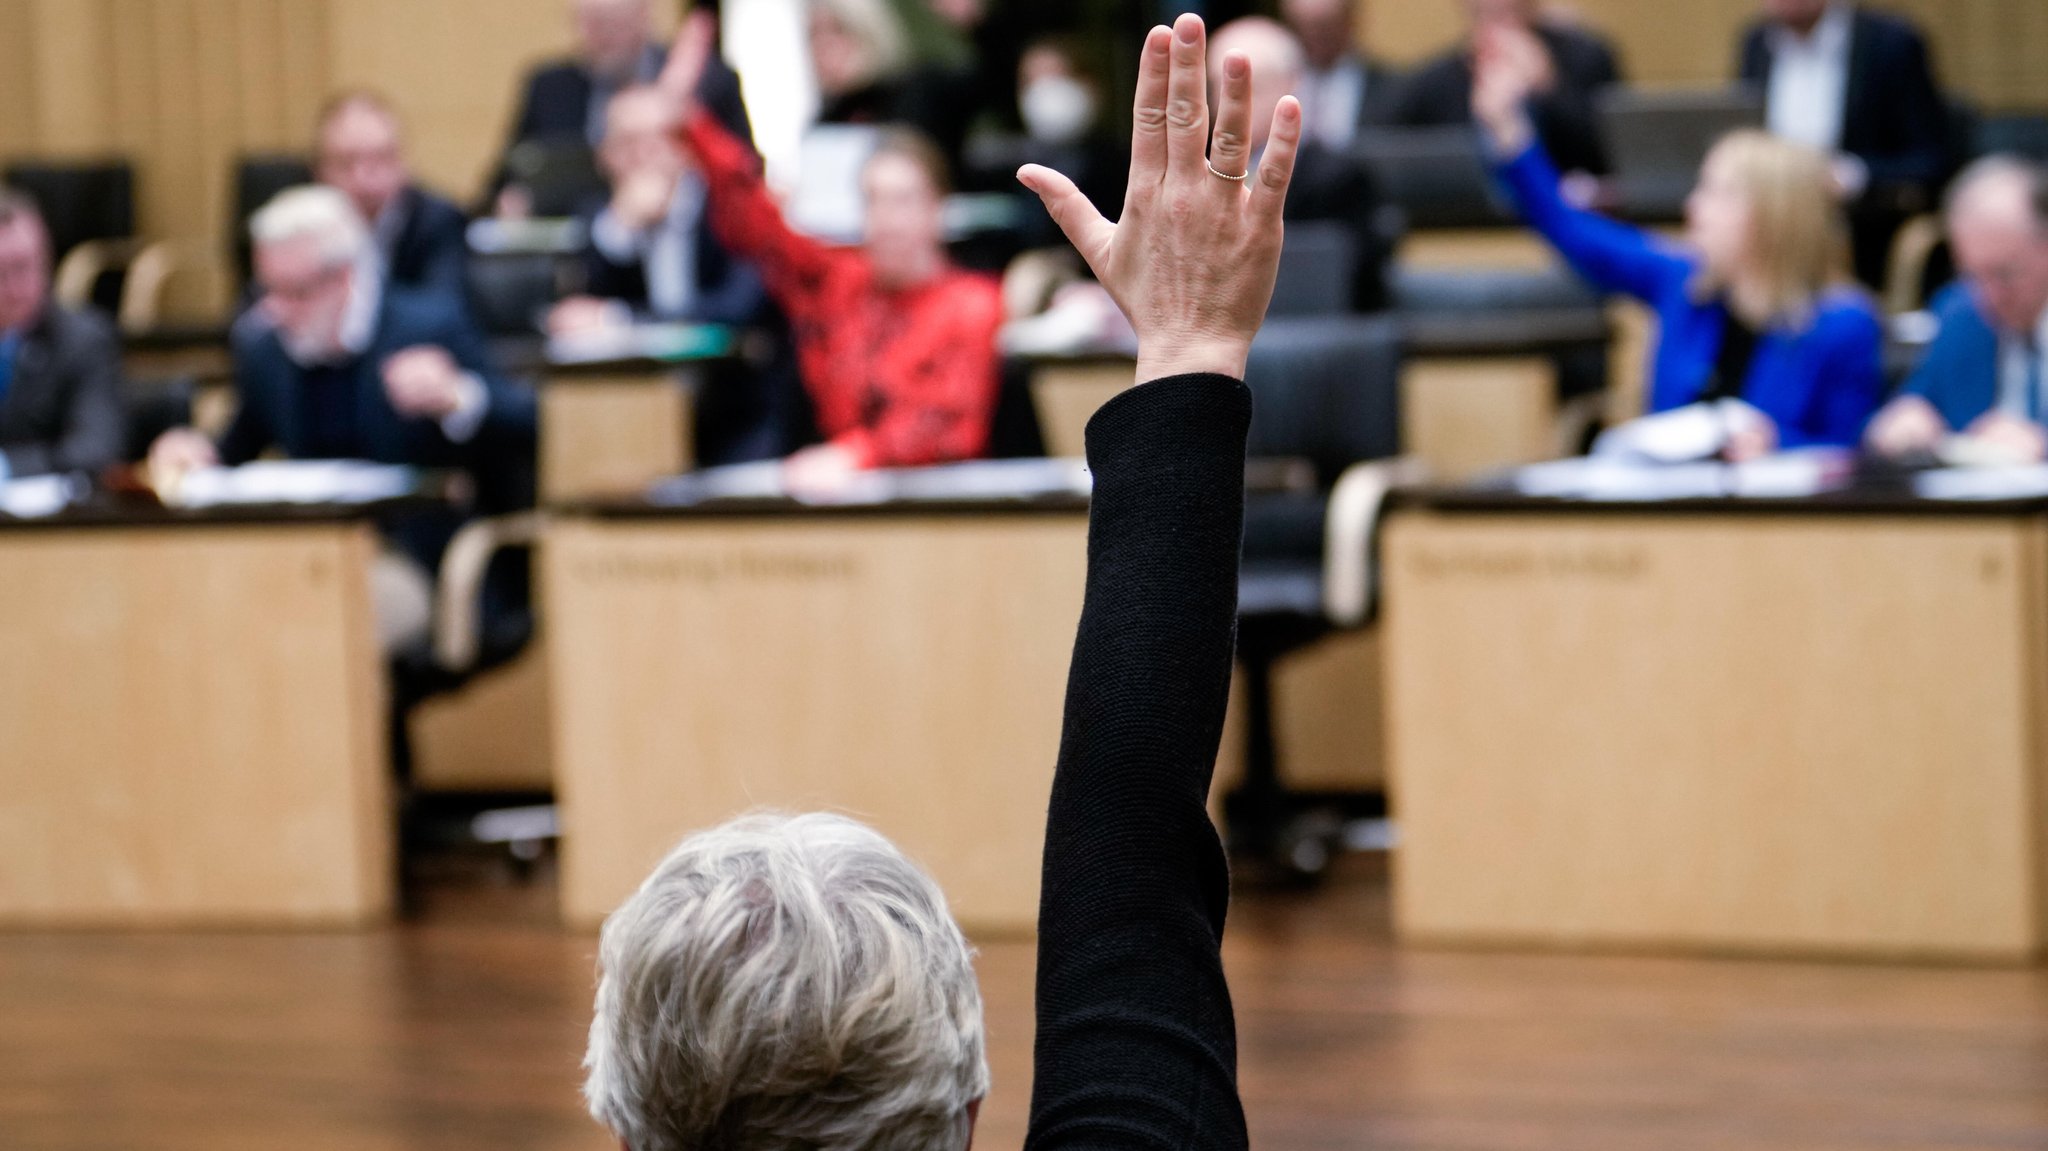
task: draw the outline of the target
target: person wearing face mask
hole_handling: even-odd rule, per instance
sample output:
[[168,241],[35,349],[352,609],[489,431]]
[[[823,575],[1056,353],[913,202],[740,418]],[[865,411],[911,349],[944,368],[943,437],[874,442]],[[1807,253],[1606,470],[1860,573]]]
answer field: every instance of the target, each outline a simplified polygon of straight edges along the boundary
[[[358,459],[468,472],[477,479],[480,507],[500,501],[512,479],[529,468],[535,448],[536,414],[533,396],[502,384],[458,299],[386,284],[368,232],[346,196],[331,187],[309,186],[283,192],[251,218],[261,302],[238,322],[231,337],[237,414],[218,442],[188,427],[163,433],[149,453],[151,479],[160,491],[174,490],[180,477],[193,468],[247,463],[276,448],[292,459]],[[391,525],[392,561],[384,565],[380,601],[379,617],[387,650],[400,651],[425,639],[428,577],[457,524],[435,515]]]
[[998,187],[1009,184],[1009,176],[1021,163],[1038,163],[1069,174],[1098,210],[1112,215],[1121,209],[1129,161],[1128,149],[1117,142],[1101,123],[1102,87],[1099,75],[1089,66],[1083,46],[1071,37],[1056,36],[1039,39],[1028,46],[1019,59],[1017,105],[1025,131],[1017,146],[977,165],[991,171]]
[[1731,398],[1747,404],[1747,418],[1731,419],[1723,455],[1733,462],[1807,445],[1854,446],[1883,394],[1882,326],[1868,297],[1845,285],[1846,232],[1826,155],[1754,130],[1730,134],[1709,153],[1687,205],[1685,244],[1669,246],[1645,232],[1569,206],[1560,193],[1558,172],[1537,137],[1529,108],[1544,65],[1510,40],[1481,40],[1476,58],[1472,105],[1503,186],[1527,223],[1553,244],[1578,272],[1600,289],[1633,295],[1657,312],[1661,336],[1650,369],[1649,404],[1652,412]]
[[1997,462],[2036,463],[2048,458],[2048,312],[2048,168],[2010,155],[1981,159],[1960,175],[1950,193],[1947,216],[1950,243],[1963,278],[1935,300],[1932,309],[1940,323],[1939,333],[1901,395],[1873,420],[1867,441],[1874,451],[1899,458],[1933,454],[1958,432],[1967,438],[1963,449]]
[[801,376],[826,442],[796,453],[784,469],[793,488],[832,489],[863,468],[924,465],[975,458],[985,451],[1000,380],[996,336],[1002,321],[1001,293],[993,280],[953,268],[946,251],[942,210],[948,182],[945,158],[926,140],[902,128],[885,132],[862,172],[863,239],[857,250],[834,248],[791,230],[763,181],[759,160],[691,98],[715,34],[715,22],[701,12],[686,22],[661,85],[670,97],[682,141],[703,174],[713,231],[730,251],[754,263],[793,328]]

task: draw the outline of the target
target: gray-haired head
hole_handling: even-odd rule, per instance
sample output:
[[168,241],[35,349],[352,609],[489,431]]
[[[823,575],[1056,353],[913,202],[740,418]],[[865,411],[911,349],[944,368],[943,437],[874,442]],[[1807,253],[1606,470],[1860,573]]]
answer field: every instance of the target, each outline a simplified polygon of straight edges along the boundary
[[2032,337],[2048,314],[2048,168],[2013,155],[1993,155],[1974,162],[1954,182],[1947,206],[1947,229],[1958,272],[1971,284],[1978,309],[2003,333]]
[[303,185],[280,192],[251,217],[249,226],[253,242],[260,247],[312,240],[323,265],[334,268],[354,264],[368,253],[371,242],[367,226],[347,196],[337,189],[322,185]]
[[751,815],[685,839],[604,925],[600,946],[600,980],[585,1066],[590,1113],[636,1151],[751,1151],[800,1147],[831,1151],[961,1151],[971,1131],[971,1106],[988,1092],[981,1005],[969,948],[932,879],[874,830],[842,816]]

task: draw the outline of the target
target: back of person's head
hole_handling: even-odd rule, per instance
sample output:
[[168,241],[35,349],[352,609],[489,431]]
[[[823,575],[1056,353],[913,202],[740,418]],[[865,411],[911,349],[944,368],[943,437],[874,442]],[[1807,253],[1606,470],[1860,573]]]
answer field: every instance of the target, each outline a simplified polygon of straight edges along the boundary
[[[1840,190],[1828,157],[1818,150],[1750,128],[1729,133],[1710,150],[1702,169],[1701,186],[1694,196],[1733,195],[1746,212],[1747,227],[1738,259],[1746,261],[1750,272],[1768,286],[1767,306],[1774,322],[1804,323],[1820,294],[1846,277],[1848,243]],[[1716,266],[1716,253],[1708,251],[1707,291],[1725,290],[1740,273],[1733,267]],[[1688,206],[1697,229],[1697,208]]]
[[910,45],[906,30],[888,0],[808,0],[809,40],[813,66],[820,87],[828,97],[841,95],[897,77],[909,67]]
[[1298,89],[1307,62],[1300,40],[1284,25],[1267,17],[1244,17],[1224,25],[1213,34],[1208,58],[1212,105],[1219,101],[1226,55],[1243,54],[1251,64],[1251,116],[1253,149],[1263,147],[1275,109],[1282,98]]
[[751,815],[685,839],[604,925],[600,945],[600,981],[587,1056],[585,1093],[593,1116],[634,1151],[962,1151],[972,1132],[972,1108],[988,1091],[980,998],[969,948],[934,881],[880,834],[843,816]]
[[252,240],[258,248],[305,242],[313,244],[324,266],[337,267],[355,263],[367,253],[370,244],[367,227],[347,196],[337,189],[323,185],[305,185],[281,192],[252,215],[249,226]]

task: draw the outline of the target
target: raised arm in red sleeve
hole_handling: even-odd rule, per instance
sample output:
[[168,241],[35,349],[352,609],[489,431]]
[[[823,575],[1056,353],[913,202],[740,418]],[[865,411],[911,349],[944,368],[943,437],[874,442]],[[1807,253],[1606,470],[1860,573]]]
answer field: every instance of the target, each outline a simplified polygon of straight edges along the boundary
[[707,209],[715,236],[728,252],[757,265],[771,294],[792,318],[811,309],[836,262],[857,258],[790,229],[763,178],[759,159],[750,147],[731,134],[709,113],[699,110],[688,117],[680,131],[682,142],[695,158],[707,185]]

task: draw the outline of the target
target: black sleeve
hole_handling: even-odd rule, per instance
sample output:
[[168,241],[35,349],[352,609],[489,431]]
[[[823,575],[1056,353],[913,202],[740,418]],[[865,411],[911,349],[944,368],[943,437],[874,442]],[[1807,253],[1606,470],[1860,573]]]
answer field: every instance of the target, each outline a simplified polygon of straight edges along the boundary
[[1871,186],[1933,188],[1944,177],[1948,164],[1947,105],[1936,80],[1924,38],[1908,26],[1897,29],[1894,51],[1881,81],[1891,98],[1893,122],[1890,132],[1895,148],[1861,157],[1868,166]]
[[1048,816],[1040,913],[1035,1074],[1027,1151],[1076,1148],[1243,1149],[1248,1137],[1237,1091],[1234,1019],[1219,952],[1230,886],[1225,855],[1205,808],[1230,685],[1243,511],[1243,465],[1251,403],[1241,382],[1196,374],[1145,383],[1107,404],[1089,424],[1086,449],[1095,478],[1086,594],[1068,686],[1062,741]]
[[237,346],[235,353],[234,384],[237,401],[235,415],[215,447],[223,465],[237,466],[254,460],[276,443],[276,433],[265,416],[263,403],[257,388],[258,375],[252,352]]

